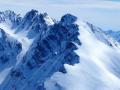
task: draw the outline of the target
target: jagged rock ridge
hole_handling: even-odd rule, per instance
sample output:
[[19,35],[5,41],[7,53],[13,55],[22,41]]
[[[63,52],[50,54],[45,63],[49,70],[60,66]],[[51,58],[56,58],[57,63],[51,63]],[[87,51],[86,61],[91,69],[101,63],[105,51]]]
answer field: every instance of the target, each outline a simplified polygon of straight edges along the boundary
[[[45,14],[38,14],[38,11],[34,10],[32,10],[26,14],[23,18],[11,11],[9,11],[1,12],[1,23],[4,23],[10,25],[11,29],[14,29],[14,34],[25,33],[25,36],[29,39],[35,39],[26,53],[23,57],[20,63],[16,65],[14,62],[14,64],[10,71],[10,72],[2,83],[0,88],[3,90],[8,90],[8,88],[11,90],[35,90],[39,89],[44,88],[44,81],[48,78],[54,73],[58,71],[65,73],[66,73],[64,66],[65,62],[67,64],[74,65],[74,64],[79,62],[79,56],[73,51],[77,49],[77,47],[74,43],[78,44],[79,45],[81,44],[77,37],[79,35],[78,30],[78,25],[74,23],[77,19],[78,18],[70,14],[68,14],[64,15],[61,19],[61,21],[57,22],[52,21],[52,18],[48,18],[48,16],[45,12]],[[12,47],[15,48],[20,48],[19,52],[17,51],[13,51],[16,53],[17,53],[15,57],[10,57],[12,58],[11,61],[14,58],[16,61],[17,54],[20,53],[21,48],[21,44],[19,45],[17,44],[18,47]],[[46,19],[50,19],[51,20],[46,20]],[[49,23],[48,25],[48,21],[50,21]]]

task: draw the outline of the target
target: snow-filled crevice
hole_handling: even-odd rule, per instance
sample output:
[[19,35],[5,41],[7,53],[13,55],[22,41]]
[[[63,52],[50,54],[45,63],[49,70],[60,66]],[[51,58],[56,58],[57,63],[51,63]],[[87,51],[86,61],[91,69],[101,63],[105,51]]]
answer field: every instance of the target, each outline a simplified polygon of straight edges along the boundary
[[79,26],[79,34],[80,32],[79,38],[82,44],[83,45],[79,46],[78,45],[79,49],[75,51],[80,57],[80,63],[76,64],[77,65],[72,66],[65,64],[65,67],[67,71],[67,73],[65,74],[59,72],[55,73],[52,77],[45,82],[45,86],[47,90],[120,90],[120,69],[119,65],[120,61],[120,57],[117,56],[120,56],[119,50],[116,50],[116,48],[113,48],[109,46],[98,40],[92,32],[87,24],[82,22],[77,22],[77,23]]

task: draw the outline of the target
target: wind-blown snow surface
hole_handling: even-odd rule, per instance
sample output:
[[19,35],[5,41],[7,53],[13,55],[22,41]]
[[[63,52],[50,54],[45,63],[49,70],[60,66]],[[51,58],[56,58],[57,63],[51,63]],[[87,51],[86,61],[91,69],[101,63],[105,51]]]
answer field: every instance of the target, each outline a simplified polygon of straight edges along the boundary
[[119,50],[116,49],[105,44],[97,39],[96,38],[93,33],[90,29],[86,23],[81,22],[77,22],[79,26],[79,34],[80,32],[79,38],[82,44],[81,46],[77,46],[80,48],[76,51],[75,51],[80,57],[80,63],[73,66],[67,65],[67,64],[65,65],[67,72],[66,74],[61,73],[59,72],[55,73],[52,77],[45,82],[45,86],[47,89],[48,90],[59,90],[58,88],[62,87],[61,88],[60,90],[120,90],[120,65],[119,67],[120,60],[119,56],[120,56]]

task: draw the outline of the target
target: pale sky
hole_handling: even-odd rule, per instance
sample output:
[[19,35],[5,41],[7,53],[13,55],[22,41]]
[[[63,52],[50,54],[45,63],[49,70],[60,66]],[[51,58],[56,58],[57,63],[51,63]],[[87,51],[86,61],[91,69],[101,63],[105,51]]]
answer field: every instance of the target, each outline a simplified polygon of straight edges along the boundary
[[79,17],[80,19],[80,20],[89,22],[105,30],[111,29],[116,30],[120,30],[120,0],[0,0],[0,11],[9,10],[7,9],[13,10],[18,13],[22,13],[23,16],[27,11],[28,11],[32,9],[36,9],[41,13],[46,12],[50,15],[49,16],[56,18],[58,20],[59,20],[61,16],[67,13],[70,13],[75,15]]

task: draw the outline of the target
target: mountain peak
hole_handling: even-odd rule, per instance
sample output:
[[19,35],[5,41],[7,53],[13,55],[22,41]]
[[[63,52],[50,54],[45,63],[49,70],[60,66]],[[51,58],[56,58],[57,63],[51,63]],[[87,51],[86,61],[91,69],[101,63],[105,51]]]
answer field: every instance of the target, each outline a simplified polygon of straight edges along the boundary
[[66,24],[64,25],[69,25],[74,23],[77,19],[77,17],[71,14],[66,14],[63,16],[62,17],[60,22]]
[[37,14],[38,16],[38,11],[33,9],[32,10],[26,13],[25,18],[29,20],[33,19]]

